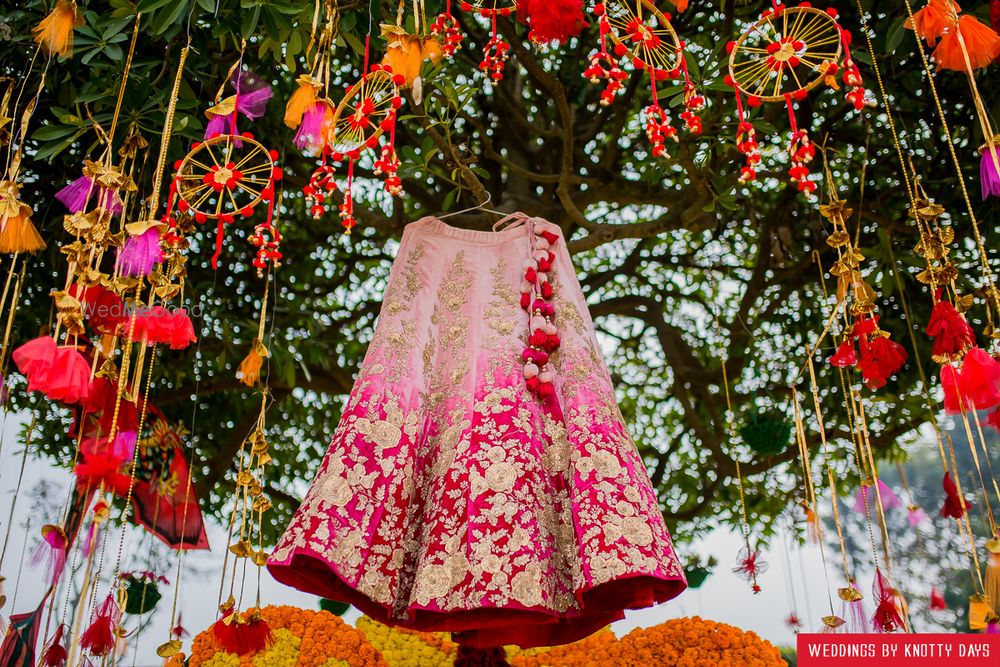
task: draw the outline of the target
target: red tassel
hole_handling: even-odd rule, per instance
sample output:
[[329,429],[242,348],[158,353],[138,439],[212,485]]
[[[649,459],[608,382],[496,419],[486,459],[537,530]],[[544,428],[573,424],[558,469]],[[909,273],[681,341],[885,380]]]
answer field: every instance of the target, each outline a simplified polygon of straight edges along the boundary
[[830,357],[829,362],[832,366],[840,368],[849,367],[854,367],[857,363],[857,354],[853,342],[849,340],[845,340],[838,347],[834,355]]
[[873,586],[873,597],[878,603],[872,619],[872,627],[877,632],[894,632],[904,627],[904,623],[899,611],[896,601],[896,592],[878,568]]
[[940,376],[940,380],[944,393],[944,406],[947,414],[958,414],[962,412],[962,402],[960,397],[959,382],[959,372],[952,364],[946,364],[941,367]]
[[116,644],[115,629],[121,614],[113,597],[109,594],[98,610],[90,626],[83,633],[80,640],[81,647],[95,657],[102,657],[110,653]]
[[987,425],[1000,432],[1000,407],[989,414],[987,420]]
[[858,363],[858,368],[861,372],[863,381],[870,389],[876,389],[885,385],[889,377],[901,369],[907,358],[907,353],[901,345],[884,336],[877,335],[866,346],[862,346],[861,358]]
[[[971,15],[964,15],[959,18],[957,26],[950,29],[945,33],[932,55],[937,64],[937,68],[958,71],[967,71],[970,65],[973,70],[989,66],[1000,54],[1000,36],[991,28]],[[960,33],[965,46],[964,52],[959,41]]]
[[190,635],[187,629],[183,626],[182,619],[182,614],[178,613],[176,625],[174,627],[171,631],[171,636],[177,639],[182,639]]
[[945,500],[940,512],[940,516],[956,519],[960,519],[964,516],[966,508],[966,504],[959,494],[956,486],[949,472],[945,472],[942,485],[945,493]]
[[990,409],[1000,403],[1000,365],[990,354],[978,347],[974,347],[965,355],[959,381],[959,388],[962,397],[968,407],[974,407],[978,410]]
[[212,627],[215,639],[226,652],[238,655],[246,655],[256,653],[263,650],[273,643],[273,636],[269,625],[256,611],[243,618],[230,610],[223,615]]
[[564,42],[577,35],[588,25],[584,14],[582,0],[523,0],[517,3],[517,14],[520,21],[529,26],[529,39],[535,43]]
[[947,610],[947,605],[941,593],[936,588],[932,587],[930,594],[929,606],[932,611],[940,611]]
[[932,355],[936,358],[947,360],[966,351],[974,345],[976,341],[975,334],[963,315],[957,311],[949,301],[941,299],[934,305],[926,331],[929,336],[933,338]]
[[42,664],[46,667],[63,667],[67,664],[68,654],[67,650],[62,644],[62,642],[66,628],[65,624],[60,624],[44,652],[42,658]]

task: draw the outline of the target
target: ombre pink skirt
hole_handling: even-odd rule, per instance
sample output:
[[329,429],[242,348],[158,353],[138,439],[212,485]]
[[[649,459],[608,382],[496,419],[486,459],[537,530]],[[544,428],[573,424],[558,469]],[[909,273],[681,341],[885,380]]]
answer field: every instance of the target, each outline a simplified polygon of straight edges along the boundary
[[643,463],[625,427],[582,293],[558,226],[515,213],[512,225],[500,232],[458,230],[433,217],[408,224],[389,280],[376,330],[328,452],[307,495],[272,554],[268,567],[275,579],[309,593],[347,602],[381,622],[420,630],[457,632],[459,641],[476,647],[515,644],[525,647],[574,642],[623,616],[624,610],[649,606],[674,598],[687,586]]

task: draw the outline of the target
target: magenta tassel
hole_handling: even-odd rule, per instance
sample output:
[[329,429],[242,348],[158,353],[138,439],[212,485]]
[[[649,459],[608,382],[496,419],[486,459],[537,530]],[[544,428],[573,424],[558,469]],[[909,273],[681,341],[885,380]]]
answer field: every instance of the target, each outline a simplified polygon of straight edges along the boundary
[[43,539],[35,548],[32,554],[30,563],[33,568],[44,567],[47,581],[57,582],[61,575],[66,561],[67,541],[65,532],[54,528],[50,530],[43,530]]
[[137,443],[138,434],[134,431],[122,431],[116,434],[114,442],[111,451],[112,456],[129,461],[133,460]]
[[236,112],[226,115],[216,115],[212,116],[206,126],[205,139],[222,134],[239,134],[236,124],[237,112],[250,120],[255,120],[259,118],[265,113],[267,105],[273,94],[270,86],[258,76],[248,71],[234,73],[231,81],[237,92],[236,107]]
[[880,496],[882,502],[883,510],[894,509],[900,507],[902,503],[898,496],[880,479],[877,483],[879,492],[878,496],[868,485],[864,485],[858,490],[853,510],[860,514],[865,514],[866,499],[867,499],[874,505]]
[[[865,608],[863,599],[849,602],[843,601],[842,617],[845,621],[845,632],[848,634],[867,634],[872,632],[867,613]],[[860,589],[853,582],[850,586],[860,593]]]
[[86,176],[82,176],[63,188],[57,192],[56,197],[61,202],[73,213],[79,212],[84,210],[94,188],[92,180]]
[[923,509],[917,506],[911,506],[908,510],[908,523],[911,528],[916,528],[928,520],[927,516]]
[[1000,154],[998,154],[996,147],[990,145],[983,153],[981,160],[980,170],[982,193],[982,197],[985,201],[989,196],[1000,196],[1000,174],[997,170],[997,164],[995,160],[1000,160]]
[[304,112],[301,123],[293,141],[300,150],[310,149],[319,150],[324,146],[325,142],[323,137],[328,107],[325,102],[318,101]]
[[148,276],[152,273],[154,266],[164,260],[158,229],[155,227],[151,227],[141,234],[129,237],[119,250],[116,265],[116,269],[124,276]]
[[207,123],[204,137],[206,140],[218,135],[229,134],[229,130],[232,122],[233,113],[226,115],[213,115]]
[[994,618],[989,621],[985,630],[985,634],[1000,634],[1000,620]]
[[81,545],[81,552],[85,557],[90,555],[94,546],[99,542],[100,528],[98,523],[92,521],[87,533]]
[[91,179],[86,176],[82,176],[57,192],[56,198],[66,206],[72,214],[85,210],[92,195],[97,191],[98,195],[98,205],[114,214],[121,213],[122,206],[116,192],[104,188],[96,187]]

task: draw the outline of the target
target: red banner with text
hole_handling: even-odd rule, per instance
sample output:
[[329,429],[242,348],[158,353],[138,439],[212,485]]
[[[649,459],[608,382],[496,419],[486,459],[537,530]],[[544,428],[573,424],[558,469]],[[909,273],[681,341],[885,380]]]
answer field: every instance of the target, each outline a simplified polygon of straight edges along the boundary
[[911,634],[889,635],[859,634],[799,634],[797,640],[797,663],[798,667],[899,667],[926,667],[947,665],[947,667],[1000,667],[1000,635],[974,634]]

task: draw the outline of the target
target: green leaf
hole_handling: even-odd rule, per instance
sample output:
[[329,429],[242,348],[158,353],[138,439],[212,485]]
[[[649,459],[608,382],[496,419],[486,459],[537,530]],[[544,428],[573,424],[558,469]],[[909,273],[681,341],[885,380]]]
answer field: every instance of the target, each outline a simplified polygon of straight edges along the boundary
[[886,54],[893,54],[902,42],[905,33],[904,22],[904,18],[900,17],[894,21],[888,33],[885,50]]
[[157,35],[165,33],[171,27],[178,23],[186,13],[188,6],[188,0],[175,0],[175,4],[171,7],[157,13],[151,26],[151,31]]
[[[136,7],[136,12],[139,13],[148,14],[161,8],[166,6],[175,0],[140,0]],[[182,1],[176,4],[186,4]]]
[[79,128],[63,125],[44,125],[38,129],[32,134],[32,138],[36,140],[45,142],[63,138],[76,133]]

